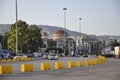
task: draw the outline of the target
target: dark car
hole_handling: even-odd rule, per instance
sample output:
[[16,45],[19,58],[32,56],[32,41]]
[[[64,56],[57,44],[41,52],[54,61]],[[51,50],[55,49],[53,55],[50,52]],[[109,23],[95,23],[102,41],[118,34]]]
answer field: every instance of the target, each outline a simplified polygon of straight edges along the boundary
[[0,52],[0,60],[2,60],[2,54]]
[[16,55],[15,54],[12,50],[7,49],[3,49],[1,50],[0,51],[1,56],[2,54],[2,59],[14,59],[12,58]]
[[29,58],[33,57],[34,55],[30,53],[28,53],[25,55]]
[[88,57],[88,54],[83,54],[83,57]]
[[9,59],[9,54],[7,53],[2,53],[2,58],[5,59]]

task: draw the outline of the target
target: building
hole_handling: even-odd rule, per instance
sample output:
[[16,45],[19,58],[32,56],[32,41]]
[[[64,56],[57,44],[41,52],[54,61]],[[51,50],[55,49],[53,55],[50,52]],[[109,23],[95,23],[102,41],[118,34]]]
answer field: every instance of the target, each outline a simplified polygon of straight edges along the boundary
[[78,43],[79,41],[78,50],[78,51],[83,54],[88,53],[89,49],[90,51],[90,46],[89,41],[88,43],[89,37],[87,35],[84,35],[80,36]]
[[60,30],[56,31],[53,35],[53,41],[54,39],[57,43],[56,47],[61,48],[63,49],[66,45],[66,44],[68,37],[68,33],[63,30]]
[[[68,48],[68,54],[71,55],[71,54],[74,55],[76,51],[76,45],[74,44],[76,44],[74,40],[72,39],[74,38],[68,38],[67,44]],[[72,54],[72,52],[73,52],[73,53]]]
[[66,38],[67,39],[68,37],[68,33],[63,30],[60,30],[56,31],[53,35],[53,40],[62,39],[66,40],[64,39]]
[[45,32],[42,33],[42,37],[44,44],[44,48],[48,48],[48,34]]

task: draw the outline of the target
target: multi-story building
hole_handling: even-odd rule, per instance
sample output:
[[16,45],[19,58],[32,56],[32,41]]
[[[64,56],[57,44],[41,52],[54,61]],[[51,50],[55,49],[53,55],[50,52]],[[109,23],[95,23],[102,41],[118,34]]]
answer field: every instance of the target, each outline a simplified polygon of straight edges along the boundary
[[81,35],[78,40],[78,52],[83,53],[83,54],[88,53],[88,52],[90,48],[88,47],[90,47],[88,42],[88,38],[89,39],[87,35]]
[[71,53],[74,52],[76,51],[76,47],[75,42],[73,39],[74,38],[68,38],[67,44],[68,46],[68,54],[70,55],[75,53]]
[[68,33],[63,30],[60,30],[56,31],[53,35],[53,41],[54,39],[57,43],[56,47],[61,48],[63,49],[66,45],[66,44],[68,37]]
[[77,40],[77,46],[78,52],[83,54],[88,53],[96,53],[100,52],[99,49],[100,51],[100,47],[99,40],[95,39],[95,35],[81,35]]
[[44,48],[48,48],[48,34],[45,32],[42,33],[42,37],[44,44]]

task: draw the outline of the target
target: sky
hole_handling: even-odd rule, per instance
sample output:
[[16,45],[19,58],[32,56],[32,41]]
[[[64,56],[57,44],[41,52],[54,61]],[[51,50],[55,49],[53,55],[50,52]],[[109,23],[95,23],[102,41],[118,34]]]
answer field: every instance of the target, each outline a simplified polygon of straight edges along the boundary
[[[79,18],[82,18],[81,23],[81,29],[80,31],[83,33],[91,35],[119,35],[120,37],[120,0],[18,0],[18,19],[25,21],[29,24],[44,25],[56,26],[64,28],[64,13],[63,8],[67,8],[66,13],[66,28],[70,30],[79,32],[79,28],[80,28],[79,23],[80,22]],[[0,24],[13,24],[15,21],[16,20],[15,15],[15,0],[0,0]]]

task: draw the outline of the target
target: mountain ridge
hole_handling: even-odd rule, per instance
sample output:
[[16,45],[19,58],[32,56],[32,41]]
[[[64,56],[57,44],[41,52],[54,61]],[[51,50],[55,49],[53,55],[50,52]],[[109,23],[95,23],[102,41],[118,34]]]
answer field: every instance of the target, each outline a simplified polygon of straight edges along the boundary
[[[37,25],[39,29],[40,27],[42,30],[42,32],[47,32],[48,34],[52,34],[56,32],[58,30],[64,30],[64,28],[56,26],[42,25]],[[0,33],[3,34],[8,31],[10,30],[10,28],[11,24],[0,24]],[[67,29],[66,30],[70,37],[71,36],[78,36],[84,33],[81,33]]]
[[[64,30],[64,28],[58,26],[50,26],[50,25],[37,25],[40,28],[42,29],[42,32],[47,32],[48,34],[51,34],[49,35],[52,38],[52,34],[55,33],[57,30]],[[6,32],[10,30],[10,26],[11,26],[11,24],[0,24],[0,34],[4,34]],[[96,36],[97,39],[117,38],[120,39],[120,36],[119,35],[98,35]],[[72,31],[72,30],[66,29],[66,30],[69,35],[69,36],[78,36],[84,34],[84,33],[80,33],[75,31]],[[85,34],[88,35],[88,34]],[[51,35],[51,36],[50,35]]]

